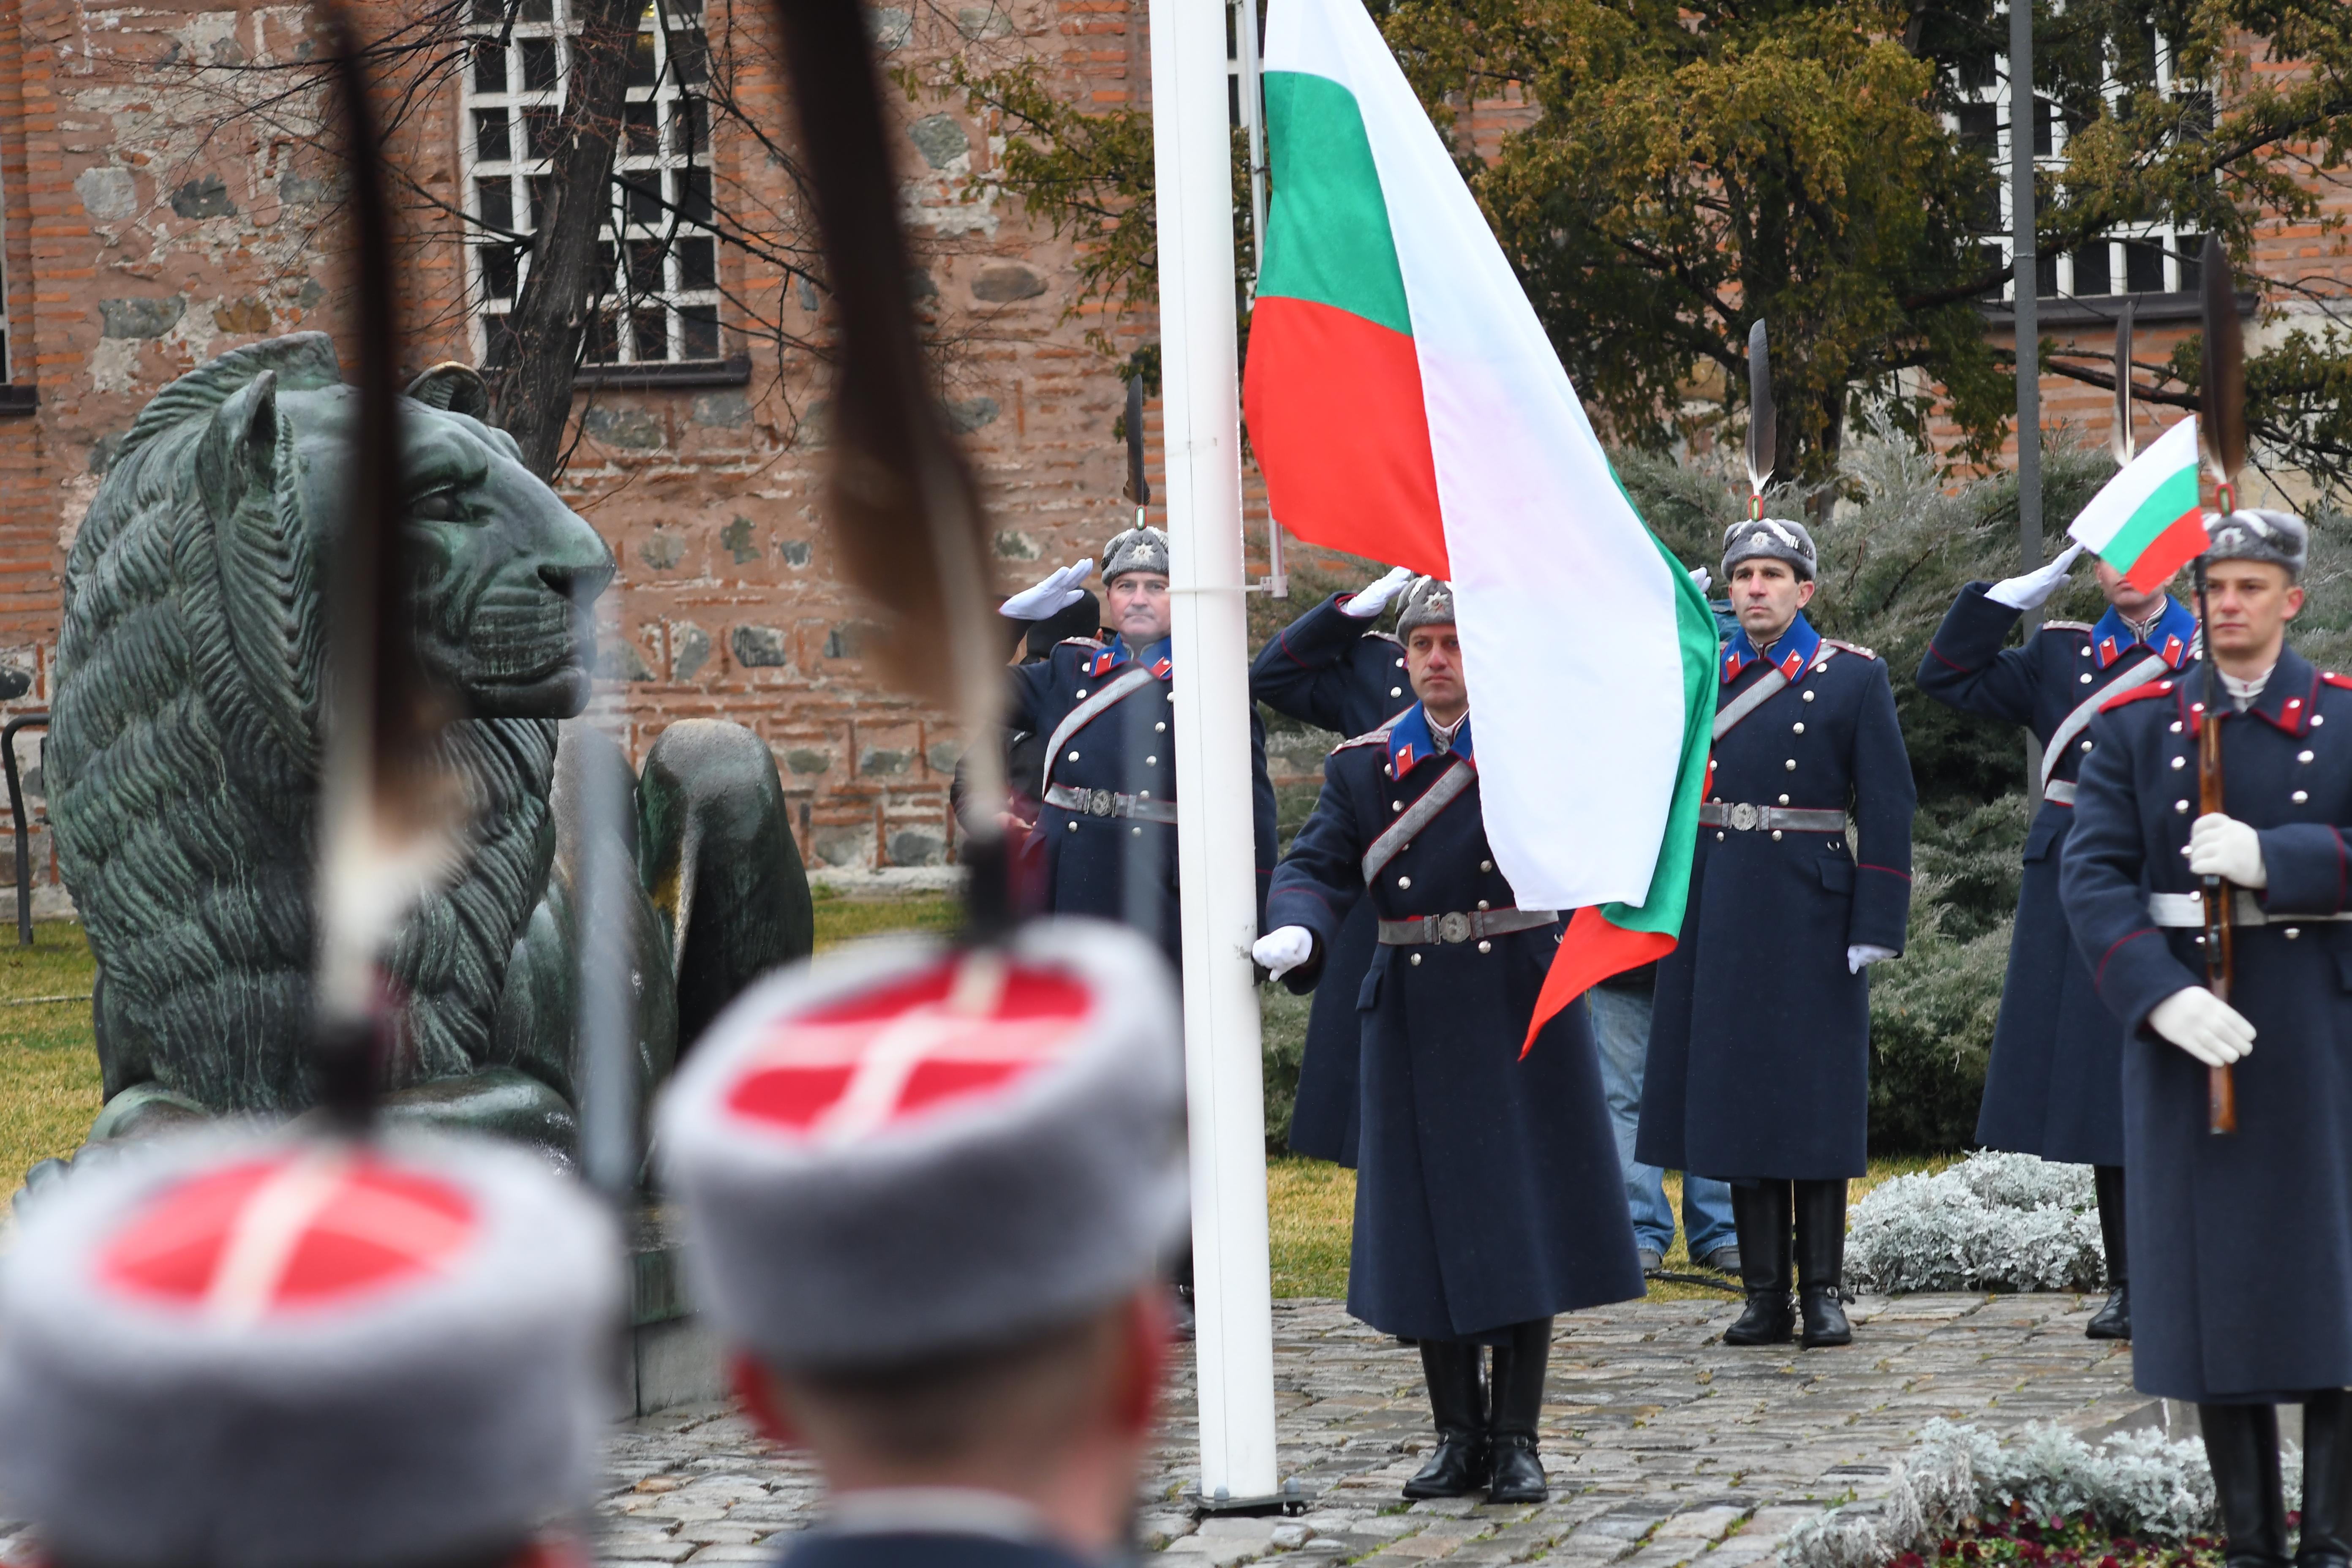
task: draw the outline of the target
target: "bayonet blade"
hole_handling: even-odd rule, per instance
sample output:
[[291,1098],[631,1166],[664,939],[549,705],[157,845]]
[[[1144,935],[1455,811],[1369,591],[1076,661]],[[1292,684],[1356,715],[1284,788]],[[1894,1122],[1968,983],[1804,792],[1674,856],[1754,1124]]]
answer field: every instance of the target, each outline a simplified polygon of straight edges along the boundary
[[2132,358],[2134,322],[2134,303],[2126,297],[2116,328],[2114,356],[2115,401],[2114,422],[2110,437],[2111,449],[2119,468],[2128,465],[2136,455],[2136,434],[2133,426],[2134,397]]
[[1139,510],[1150,502],[1150,493],[1146,470],[1146,451],[1143,426],[1145,395],[1140,374],[1130,376],[1127,381],[1124,426],[1128,459],[1128,477],[1125,497]]
[[1777,425],[1770,377],[1766,324],[1760,318],[1752,325],[1748,339],[1748,366],[1750,398],[1750,416],[1747,438],[1746,461],[1752,494],[1760,498],[1772,476],[1777,448]]

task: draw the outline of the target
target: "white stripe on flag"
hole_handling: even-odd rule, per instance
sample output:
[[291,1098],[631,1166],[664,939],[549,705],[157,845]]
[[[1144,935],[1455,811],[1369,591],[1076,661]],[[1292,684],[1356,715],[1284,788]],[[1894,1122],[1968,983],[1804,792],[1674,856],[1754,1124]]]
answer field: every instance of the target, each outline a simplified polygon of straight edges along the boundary
[[2181,418],[2107,482],[2068,528],[2068,536],[2100,552],[2166,480],[2199,461],[2195,416]]

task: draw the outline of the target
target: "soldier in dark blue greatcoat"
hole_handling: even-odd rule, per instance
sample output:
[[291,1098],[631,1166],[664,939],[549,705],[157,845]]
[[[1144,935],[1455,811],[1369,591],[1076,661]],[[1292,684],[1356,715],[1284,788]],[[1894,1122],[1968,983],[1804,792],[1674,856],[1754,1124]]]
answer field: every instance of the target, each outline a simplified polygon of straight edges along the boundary
[[2047,621],[2018,648],[2002,647],[2020,616],[2056,593],[2083,547],[2077,544],[2036,572],[1997,584],[1973,583],[1962,590],[1928,647],[1916,676],[1921,691],[1952,707],[2028,727],[2042,745],[2042,804],[2028,832],[2017,916],[1976,1138],[1983,1146],[2093,1167],[2108,1270],[2109,1299],[2085,1329],[2094,1339],[2130,1338],[2121,1089],[2121,1032],[2101,1001],[2067,929],[2057,894],[2062,854],[2074,819],[2076,776],[2092,746],[2086,731],[2102,701],[2111,694],[2172,675],[2195,657],[2195,616],[2160,587],[2143,592],[2103,562],[2095,570],[2110,606],[2097,624]]
[[[1402,644],[1371,625],[1415,574],[1400,567],[1354,595],[1335,595],[1292,623],[1259,651],[1250,670],[1252,698],[1286,717],[1347,736],[1363,734],[1413,705]],[[1341,927],[1315,994],[1290,1126],[1289,1147],[1297,1152],[1352,1167],[1357,1163],[1360,1028],[1353,996],[1376,952],[1373,908],[1360,902]]]
[[1791,1232],[1807,1346],[1851,1342],[1841,1295],[1847,1180],[1866,1173],[1869,1021],[1866,965],[1902,952],[1911,883],[1910,826],[1916,795],[1885,666],[1872,652],[1821,637],[1801,613],[1815,584],[1815,546],[1800,523],[1759,517],[1727,531],[1722,569],[1742,626],[1724,649],[1714,748],[1685,922],[1675,949],[1660,963],[1637,1154],[1643,1162],[1730,1181],[1748,1308],[1724,1337],[1732,1344],[1781,1343],[1791,1336]]
[[[1368,897],[1377,914],[1378,952],[1355,994],[1361,1031],[1361,1130],[1348,1310],[1379,1330],[1419,1342],[1440,1444],[1405,1492],[1408,1497],[1461,1496],[1486,1485],[1490,1501],[1540,1501],[1547,1489],[1535,1442],[1554,1314],[1643,1294],[1590,1032],[1581,1008],[1564,1009],[1522,1059],[1521,1046],[1561,931],[1556,911],[1521,910],[1484,836],[1469,711],[1448,585],[1416,582],[1398,619],[1417,703],[1390,723],[1342,744],[1327,759],[1323,795],[1276,875],[1256,960],[1300,992],[1315,985],[1329,963],[1350,910]],[[1493,1373],[1482,1387],[1481,1346],[1494,1346]]]
[[[2305,528],[2286,513],[2241,510],[2210,520],[2206,668],[2118,695],[2092,723],[2061,880],[2064,912],[2101,997],[2124,1026],[2124,1131],[2134,1283],[2134,1379],[2144,1393],[2196,1403],[2234,1565],[2286,1562],[2274,1405],[2303,1403],[2305,1468],[2299,1564],[2342,1564],[2352,1551],[2352,1433],[2345,1393],[2352,1370],[2352,679],[2318,671],[2284,642],[2285,623],[2301,608]],[[2231,967],[2226,1002],[2208,987],[2201,880],[2211,876],[2231,905]],[[2218,723],[2224,810],[2200,810],[2199,751],[2204,722]],[[2237,1131],[2219,1136],[2209,1130],[2210,1068],[2232,1075]]]
[[[1156,527],[1125,530],[1106,544],[1103,562],[1106,620],[1118,635],[1108,643],[1076,637],[1057,644],[1047,659],[1013,668],[1007,729],[1046,736],[1041,777],[1014,784],[1036,794],[1046,910],[1123,921],[1157,940],[1172,963],[1181,964],[1177,851],[1178,832],[1167,536]],[[1261,902],[1275,858],[1275,800],[1265,760],[1263,728],[1252,715],[1254,833]],[[1006,605],[1007,614],[1052,614],[1083,573],[1074,566]]]

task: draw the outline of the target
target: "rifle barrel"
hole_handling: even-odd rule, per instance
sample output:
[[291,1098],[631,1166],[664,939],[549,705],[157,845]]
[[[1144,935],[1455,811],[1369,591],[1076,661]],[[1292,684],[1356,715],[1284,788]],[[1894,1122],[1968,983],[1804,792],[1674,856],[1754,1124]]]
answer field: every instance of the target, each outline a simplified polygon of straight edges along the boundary
[[[2224,783],[2221,740],[2218,675],[2209,637],[2204,649],[2203,709],[2198,727],[2200,815],[2225,812]],[[2232,917],[2233,886],[2217,876],[2203,877],[2203,906],[2205,916],[2205,956],[2208,987],[2225,1003],[2230,999],[2233,965]],[[2238,1131],[2232,1068],[2224,1065],[2209,1068],[2209,1134],[2228,1136]],[[2196,559],[2194,577],[2200,629],[2210,626],[2205,556]]]

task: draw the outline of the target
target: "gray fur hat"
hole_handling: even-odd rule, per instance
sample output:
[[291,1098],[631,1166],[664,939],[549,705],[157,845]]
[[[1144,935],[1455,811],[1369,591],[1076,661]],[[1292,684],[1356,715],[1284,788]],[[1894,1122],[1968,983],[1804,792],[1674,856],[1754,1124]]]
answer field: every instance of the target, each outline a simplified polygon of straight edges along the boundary
[[1726,529],[1720,571],[1727,582],[1737,563],[1758,556],[1781,560],[1791,565],[1801,579],[1811,581],[1817,576],[1817,553],[1813,541],[1803,524],[1789,520],[1766,518],[1740,520]]
[[1449,581],[1424,575],[1417,577],[1407,586],[1398,614],[1395,634],[1402,638],[1421,626],[1454,624],[1456,617],[1454,592]]
[[1160,528],[1145,526],[1128,529],[1113,536],[1104,546],[1101,577],[1106,585],[1126,572],[1141,571],[1167,574],[1171,568],[1170,542],[1167,533]]
[[2293,577],[2300,578],[2308,556],[2308,528],[2303,520],[2286,511],[2263,509],[2242,509],[2208,521],[2209,560],[2253,560],[2283,565]]
[[606,1366],[621,1306],[618,1240],[602,1209],[534,1155],[494,1144],[403,1134],[366,1145],[207,1133],[136,1148],[99,1168],[75,1171],[29,1207],[0,1276],[0,1511],[28,1519],[57,1560],[128,1568],[385,1568],[521,1545],[552,1515],[592,1498],[609,1393]]
[[1174,1255],[1188,1215],[1179,1004],[1165,961],[1140,935],[1108,922],[1061,917],[1024,924],[1002,952],[964,952],[936,940],[885,939],[792,967],[746,992],[713,1024],[662,1100],[657,1125],[667,1189],[682,1206],[694,1293],[726,1337],[781,1368],[875,1369],[1003,1342],[1083,1317],[1144,1283]]

